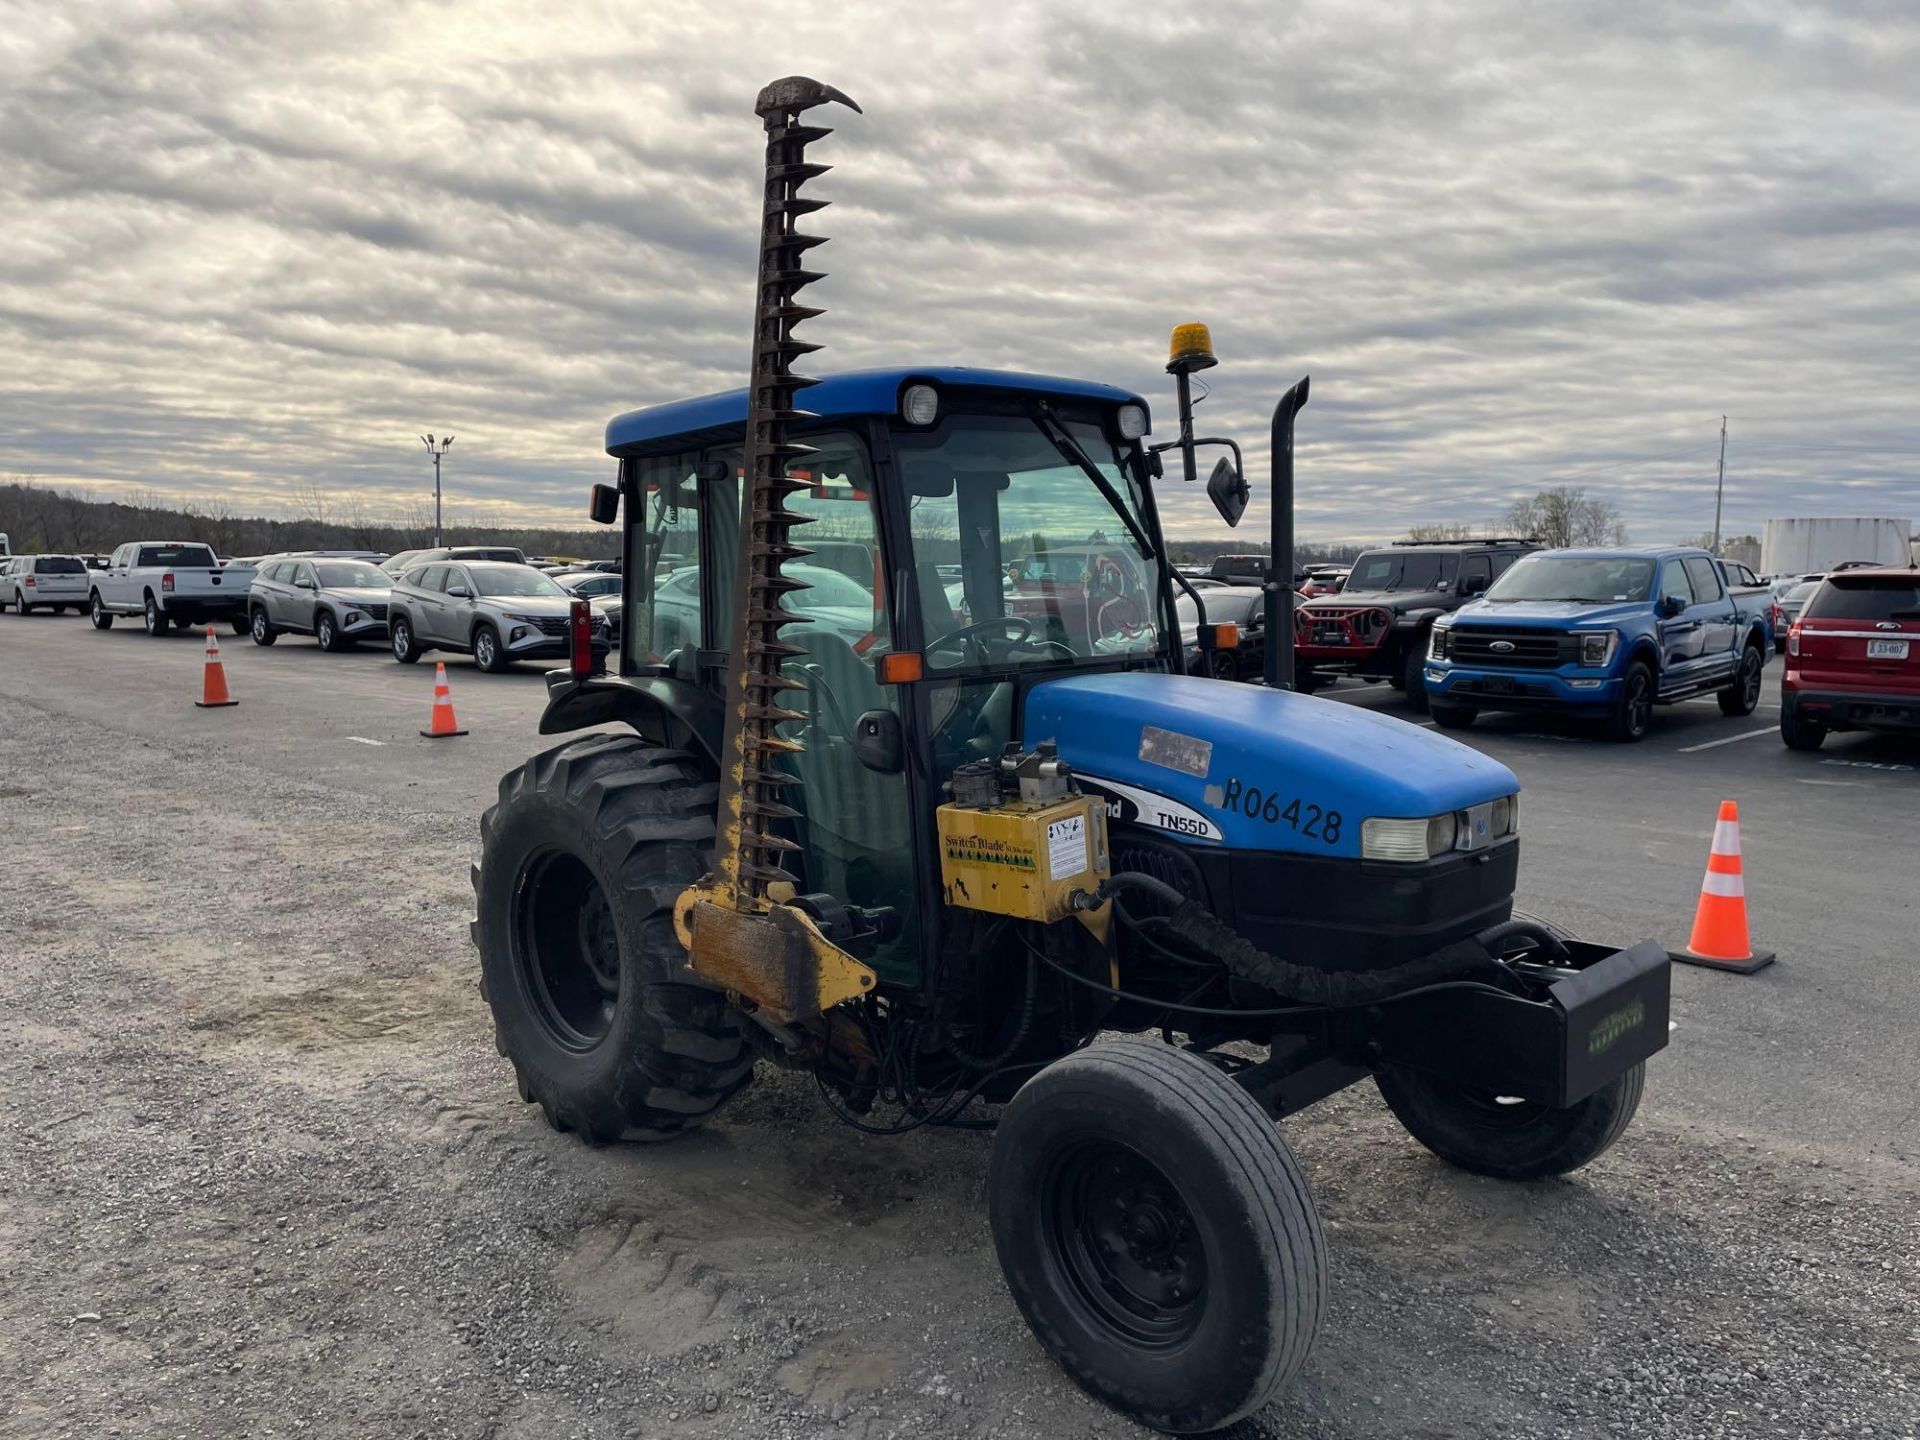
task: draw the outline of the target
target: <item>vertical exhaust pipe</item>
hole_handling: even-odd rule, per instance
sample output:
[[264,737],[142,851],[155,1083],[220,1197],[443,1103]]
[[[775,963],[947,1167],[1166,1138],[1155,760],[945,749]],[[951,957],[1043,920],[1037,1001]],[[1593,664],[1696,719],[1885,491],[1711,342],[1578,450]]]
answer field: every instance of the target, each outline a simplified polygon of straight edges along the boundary
[[1272,511],[1269,573],[1264,590],[1265,682],[1270,688],[1295,689],[1294,575],[1294,481],[1293,448],[1295,417],[1308,401],[1310,377],[1303,377],[1282,396],[1273,413],[1271,429]]

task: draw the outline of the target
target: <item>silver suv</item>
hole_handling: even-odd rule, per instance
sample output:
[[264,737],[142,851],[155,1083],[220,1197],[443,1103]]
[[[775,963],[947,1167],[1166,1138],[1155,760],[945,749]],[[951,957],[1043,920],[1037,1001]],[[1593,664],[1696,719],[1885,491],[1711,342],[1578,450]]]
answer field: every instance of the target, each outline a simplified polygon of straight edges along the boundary
[[24,555],[10,558],[0,558],[0,612],[12,604],[23,617],[37,607],[63,614],[67,609],[82,610],[88,606],[89,578],[85,563],[76,555]]
[[271,646],[281,633],[313,634],[322,650],[335,653],[363,639],[385,639],[390,579],[382,570],[363,560],[295,556],[262,559],[248,593],[249,630],[256,645]]
[[[573,596],[531,566],[500,563],[431,563],[411,568],[393,585],[387,630],[393,654],[401,663],[415,663],[426,650],[471,652],[479,669],[499,673],[519,659],[564,658],[571,652],[568,630]],[[605,621],[596,614],[592,620],[595,649],[605,646]]]

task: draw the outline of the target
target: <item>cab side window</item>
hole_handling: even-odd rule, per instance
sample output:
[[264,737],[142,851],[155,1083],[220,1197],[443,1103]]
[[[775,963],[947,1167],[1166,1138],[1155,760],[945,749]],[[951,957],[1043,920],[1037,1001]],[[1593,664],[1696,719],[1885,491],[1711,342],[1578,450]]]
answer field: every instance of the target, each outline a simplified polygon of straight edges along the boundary
[[1685,566],[1680,559],[1670,559],[1662,565],[1659,598],[1664,600],[1670,597],[1678,599],[1689,606],[1697,602],[1695,594]]
[[1722,590],[1716,569],[1711,560],[1701,556],[1685,557],[1684,566],[1691,581],[1696,603],[1708,603],[1721,598]]

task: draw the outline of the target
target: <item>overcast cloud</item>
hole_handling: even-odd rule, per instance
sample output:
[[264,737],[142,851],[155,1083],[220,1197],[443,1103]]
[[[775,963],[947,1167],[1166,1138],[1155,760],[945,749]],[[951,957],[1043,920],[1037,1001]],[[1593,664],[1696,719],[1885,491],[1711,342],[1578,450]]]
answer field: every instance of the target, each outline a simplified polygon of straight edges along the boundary
[[[604,466],[601,431],[612,413],[744,380],[760,138],[750,101],[768,78],[809,72],[863,103],[815,153],[840,167],[814,190],[828,196],[815,370],[894,362],[974,363],[1088,376],[1141,389],[1167,432],[1166,333],[1175,321],[1210,320],[1222,360],[1203,419],[1245,441],[1264,486],[1266,416],[1285,385],[1311,371],[1314,397],[1300,424],[1301,532],[1318,538],[1388,536],[1418,521],[1483,520],[1543,484],[1578,482],[1617,501],[1636,539],[1667,540],[1711,527],[1718,417],[1729,412],[1728,533],[1786,514],[1920,514],[1920,10],[1904,3],[1740,5],[1062,4],[356,3],[0,0],[0,471],[282,513],[311,484],[395,514],[431,490],[420,431],[457,433],[446,473],[457,517],[572,518]],[[1170,501],[1174,528],[1218,530],[1201,499]]]

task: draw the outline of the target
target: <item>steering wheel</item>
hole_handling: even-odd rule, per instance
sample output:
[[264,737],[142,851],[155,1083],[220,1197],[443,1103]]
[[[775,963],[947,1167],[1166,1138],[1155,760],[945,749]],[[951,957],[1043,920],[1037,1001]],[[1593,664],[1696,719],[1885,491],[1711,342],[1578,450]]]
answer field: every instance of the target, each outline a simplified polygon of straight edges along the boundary
[[1012,645],[1026,641],[1032,634],[1032,622],[1023,616],[1000,616],[967,625],[927,642],[925,649],[928,655],[940,650],[972,644],[974,664],[985,666],[989,658],[982,640],[990,633],[998,632],[999,637]]

